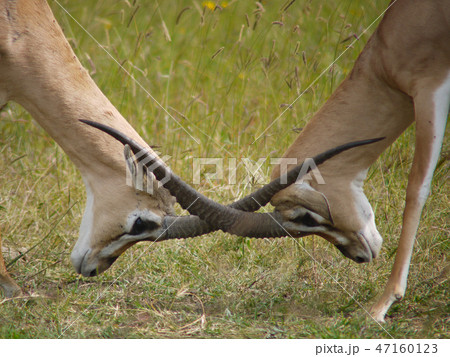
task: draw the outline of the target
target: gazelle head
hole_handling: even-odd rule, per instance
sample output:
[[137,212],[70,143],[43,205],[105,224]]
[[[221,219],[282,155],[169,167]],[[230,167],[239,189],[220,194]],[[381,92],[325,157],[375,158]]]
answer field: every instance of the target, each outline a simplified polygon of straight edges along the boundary
[[362,180],[360,176],[357,180],[349,181],[335,179],[325,180],[325,184],[312,187],[311,183],[304,182],[300,184],[294,184],[275,195],[271,202],[282,215],[284,219],[284,225],[292,236],[305,235],[305,232],[318,235],[335,245],[343,255],[358,263],[369,262],[378,256],[382,243],[382,238],[377,229],[375,223],[373,210],[362,189]]
[[126,184],[125,171],[122,176],[111,172],[109,177],[101,177],[101,181],[88,177],[84,177],[87,195],[86,208],[83,216],[79,234],[79,238],[71,254],[71,260],[77,272],[85,276],[94,276],[108,269],[115,260],[129,247],[142,240],[157,240],[161,238],[163,217],[169,214],[173,214],[173,205],[175,201],[163,188],[155,189],[153,196],[138,190]]
[[80,170],[86,187],[87,203],[82,221],[79,238],[71,255],[71,259],[76,271],[86,276],[95,275],[107,269],[118,256],[130,246],[143,239],[157,239],[162,231],[163,217],[173,214],[174,198],[163,188],[155,188],[151,195],[139,191],[127,184],[125,163],[123,159],[123,146],[105,135],[101,137],[98,132],[79,122],[79,117],[86,117],[115,126],[138,140],[138,135],[103,94],[78,60],[57,23],[46,1],[42,0],[27,1],[0,1],[0,108],[9,101],[14,101],[23,106],[56,141]]

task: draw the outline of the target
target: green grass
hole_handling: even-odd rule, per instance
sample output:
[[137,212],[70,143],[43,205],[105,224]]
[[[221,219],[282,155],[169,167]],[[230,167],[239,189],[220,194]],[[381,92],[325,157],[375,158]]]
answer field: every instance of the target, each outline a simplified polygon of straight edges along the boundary
[[[0,224],[5,248],[12,252],[4,256],[10,263],[16,253],[32,250],[8,267],[17,282],[35,297],[0,302],[0,338],[202,337],[207,338],[381,338],[449,338],[448,280],[443,272],[448,265],[449,231],[448,140],[444,144],[442,158],[433,180],[432,194],[424,210],[411,267],[408,290],[404,301],[392,307],[386,324],[381,327],[367,317],[362,307],[368,308],[382,290],[392,266],[401,225],[404,194],[413,153],[414,131],[412,127],[372,166],[365,188],[376,212],[378,229],[386,239],[380,257],[370,265],[357,265],[346,259],[329,244],[318,237],[306,237],[302,239],[253,240],[216,233],[200,238],[149,245],[141,244],[130,249],[106,272],[97,278],[84,279],[75,273],[69,261],[70,252],[76,240],[85,200],[84,188],[79,173],[61,150],[21,107],[11,102],[0,114]],[[284,12],[282,2],[263,2],[264,12],[252,2],[232,1],[222,10],[203,10],[200,1],[158,1],[119,2],[108,0],[93,2],[63,0],[62,4],[186,129],[188,134],[171,118],[54,2],[50,4],[76,53],[101,89],[148,142],[159,147],[159,151],[172,157],[168,164],[189,183],[192,179],[192,158],[197,157],[232,157],[241,158],[280,157],[297,135],[295,128],[301,128],[328,97],[349,71],[376,24],[339,59],[330,70],[325,70],[351,43],[353,34],[359,34],[374,21],[387,5],[387,1],[296,1]],[[238,185],[205,180],[197,188],[217,201],[228,202],[251,191],[254,184],[244,180],[244,170],[238,166]],[[305,94],[253,145],[253,140],[305,90]],[[267,162],[262,168],[267,181],[271,167]]]

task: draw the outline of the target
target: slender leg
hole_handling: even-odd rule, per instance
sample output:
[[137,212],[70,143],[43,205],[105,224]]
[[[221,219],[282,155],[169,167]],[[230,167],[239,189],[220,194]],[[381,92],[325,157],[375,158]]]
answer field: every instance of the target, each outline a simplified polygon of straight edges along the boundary
[[416,121],[416,145],[414,158],[409,178],[406,196],[405,210],[403,216],[403,226],[393,268],[382,296],[371,309],[371,314],[377,320],[383,323],[385,315],[392,304],[402,299],[406,290],[409,267],[421,214],[423,207],[428,196],[433,175],[439,156],[443,140],[446,123],[448,115],[450,98],[450,74],[442,85],[434,90],[425,90],[414,98]]
[[1,246],[2,241],[1,236],[1,231],[0,234],[0,287],[3,291],[6,298],[15,297],[13,296],[21,295],[21,289],[9,275],[6,269],[2,253]]

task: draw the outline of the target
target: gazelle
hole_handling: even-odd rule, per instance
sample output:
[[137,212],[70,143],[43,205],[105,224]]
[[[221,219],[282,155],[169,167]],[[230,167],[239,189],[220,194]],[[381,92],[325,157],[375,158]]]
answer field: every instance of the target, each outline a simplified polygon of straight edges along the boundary
[[[239,211],[256,210],[254,199],[263,204],[267,203],[272,195],[296,179],[298,172],[293,172],[285,184],[275,182],[245,199],[237,202],[230,207],[223,207],[199,195],[180,180],[172,181],[173,192],[183,205],[211,221],[207,223],[194,216],[175,217],[173,209],[174,199],[166,189],[155,186],[151,196],[126,184],[126,166],[123,159],[123,148],[117,141],[80,122],[78,118],[85,118],[114,127],[124,133],[147,150],[147,154],[159,160],[156,155],[145,143],[103,94],[82,66],[70,47],[45,0],[0,0],[0,108],[11,100],[21,104],[55,140],[63,149],[81,172],[87,190],[87,200],[78,240],[70,257],[77,272],[85,276],[94,276],[106,270],[127,248],[139,241],[194,237],[218,228],[237,234],[257,237],[283,234],[279,222],[279,214],[259,214]],[[0,286],[7,297],[20,294],[20,288],[8,274],[0,250]],[[341,146],[319,157],[319,163],[340,152],[370,141]]]
[[[124,180],[123,149],[115,143],[95,135],[77,120],[81,116],[87,117],[119,127],[137,140],[141,140],[137,134],[102,93],[79,62],[56,21],[46,0],[0,0],[0,107],[10,100],[21,104],[57,142],[80,170],[87,190],[87,203],[81,225],[79,239],[72,254],[72,262],[79,273],[90,274],[85,269],[86,262],[92,260],[107,246],[133,224],[133,218],[143,214],[158,225],[162,217],[173,212],[174,199],[163,189],[156,190],[153,196],[143,195],[126,185]],[[21,292],[18,286],[8,277],[4,266],[0,265],[0,284],[8,297]],[[98,257],[99,270],[108,264]]]
[[[383,321],[387,311],[393,303],[402,299],[406,289],[409,266],[421,212],[430,190],[430,185],[442,144],[449,110],[450,94],[450,3],[446,0],[394,0],[357,60],[350,74],[309,122],[283,156],[302,160],[341,142],[376,136],[387,137],[383,141],[342,154],[324,163],[319,170],[326,184],[320,185],[314,182],[292,185],[274,196],[271,202],[287,221],[283,224],[293,235],[297,235],[297,231],[314,233],[323,237],[337,246],[345,256],[359,262],[369,262],[379,254],[382,242],[382,238],[376,227],[372,208],[363,191],[363,182],[369,167],[392,142],[409,126],[415,121],[416,125],[415,153],[407,188],[402,230],[395,262],[384,293],[370,312],[379,321]],[[275,169],[272,174],[273,179],[279,175],[279,169]],[[305,227],[305,216],[311,217]]]

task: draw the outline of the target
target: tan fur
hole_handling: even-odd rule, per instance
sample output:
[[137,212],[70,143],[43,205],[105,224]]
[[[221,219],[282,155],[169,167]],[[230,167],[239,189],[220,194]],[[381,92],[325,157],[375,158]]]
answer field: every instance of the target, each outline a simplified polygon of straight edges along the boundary
[[[324,194],[329,205],[333,223],[330,227],[330,232],[316,232],[334,243],[334,235],[346,236],[354,247],[359,244],[351,236],[365,224],[353,187],[358,187],[362,191],[364,173],[386,148],[416,119],[416,150],[408,185],[403,227],[396,259],[389,282],[383,295],[372,311],[374,317],[381,321],[392,303],[402,298],[406,288],[406,279],[413,246],[423,204],[419,197],[421,190],[427,190],[429,183],[425,182],[426,173],[434,171],[436,162],[430,159],[433,148],[440,145],[444,133],[433,134],[433,128],[437,126],[433,105],[433,95],[450,74],[450,3],[445,0],[424,1],[420,0],[397,0],[391,7],[355,63],[353,70],[319,111],[310,121],[284,155],[288,158],[296,158],[300,161],[339,144],[351,141],[379,137],[387,137],[383,141],[348,151],[324,163],[319,169],[326,183],[322,185],[311,182],[312,188]],[[295,199],[298,188],[294,185],[274,196],[272,203],[281,210],[293,209],[302,202]],[[273,171],[272,177],[278,177],[279,169]]]
[[[79,169],[85,181],[90,185],[94,198],[93,238],[92,250],[94,255],[121,233],[127,216],[133,209],[147,209],[160,216],[171,213],[174,200],[164,189],[156,191],[153,196],[137,193],[133,188],[126,185],[125,167],[122,145],[108,135],[79,122],[78,119],[88,119],[112,126],[145,145],[145,143],[99,89],[82,66],[67,42],[46,1],[42,0],[0,0],[0,101],[0,105],[9,100],[14,101],[22,105],[62,148]],[[8,279],[3,265],[0,265],[0,279]]]

